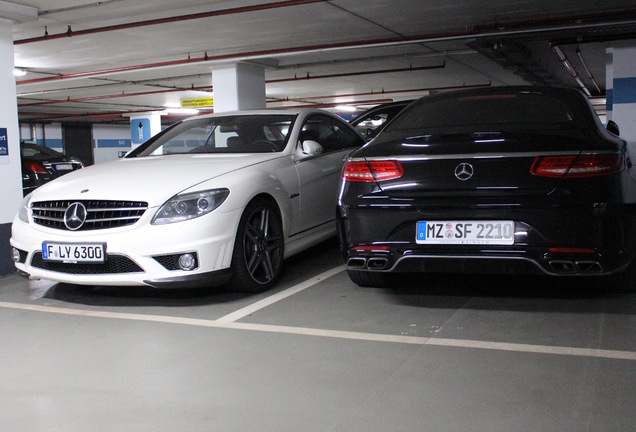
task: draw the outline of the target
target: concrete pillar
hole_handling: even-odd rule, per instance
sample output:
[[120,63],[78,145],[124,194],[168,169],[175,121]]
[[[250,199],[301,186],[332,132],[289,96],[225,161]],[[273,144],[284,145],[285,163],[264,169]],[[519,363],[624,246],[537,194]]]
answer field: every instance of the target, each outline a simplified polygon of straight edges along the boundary
[[147,113],[131,115],[130,120],[130,128],[132,149],[137,147],[161,131],[161,114],[154,112]]
[[608,118],[616,122],[620,129],[622,138],[633,145],[636,145],[636,122],[634,122],[636,115],[636,47],[623,47],[619,48],[615,47],[608,51],[609,58],[606,68],[606,74],[608,82],[606,85],[607,91],[607,98]]
[[256,109],[264,109],[266,105],[265,90],[265,77],[264,68],[259,66],[243,63],[235,63],[233,64],[214,66],[212,71],[212,75],[214,98],[214,112],[223,112],[239,110]]
[[606,91],[606,120],[608,121],[613,120],[612,116],[613,112],[613,81],[614,77],[613,68],[613,48],[608,48],[606,51],[606,81],[605,85]]
[[28,21],[37,19],[37,9],[5,2],[0,2],[0,60],[0,93],[1,97],[0,110],[0,185],[0,228],[0,276],[14,272],[13,264],[10,259],[9,246],[10,231],[11,223],[19,208],[22,198],[22,184],[20,146],[20,132],[18,120],[15,77],[13,73],[14,67],[14,55],[12,26],[14,21]]
[[632,182],[624,178],[623,185],[623,192],[627,203],[636,203],[636,123],[634,119],[636,115],[636,60],[636,47],[616,47],[607,50],[608,57],[606,65],[606,79],[607,119],[616,122],[620,130],[620,137],[627,142],[627,152],[629,157],[628,172]]
[[3,204],[0,208],[0,223],[10,223],[17,211],[22,198],[21,161],[19,143],[20,139],[18,122],[15,78],[13,74],[14,62],[12,27],[12,21],[0,18],[0,56],[3,60],[0,64],[0,93],[2,97],[0,108],[0,176],[2,180],[2,187],[0,187],[0,200]]

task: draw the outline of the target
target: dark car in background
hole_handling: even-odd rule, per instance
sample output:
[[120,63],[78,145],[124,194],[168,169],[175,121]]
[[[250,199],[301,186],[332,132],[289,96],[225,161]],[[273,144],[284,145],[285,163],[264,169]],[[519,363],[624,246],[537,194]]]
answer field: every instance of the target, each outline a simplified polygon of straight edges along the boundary
[[391,120],[414,100],[402,100],[404,101],[399,101],[387,103],[375,106],[361,113],[357,116],[350,120],[350,124],[355,127],[358,132],[364,137],[366,141],[369,141],[379,134],[379,133],[388,123]]
[[21,154],[23,186],[23,196],[25,196],[40,186],[58,177],[67,173],[84,167],[84,165],[79,159],[67,156],[50,148],[43,146],[28,142],[21,142],[20,146]]
[[452,92],[424,97],[400,113],[375,140],[350,155],[343,169],[337,211],[337,224],[342,251],[350,278],[359,285],[377,287],[389,285],[395,273],[416,272],[424,284],[426,273],[472,273],[546,275],[594,280],[620,291],[633,291],[636,277],[635,250],[636,246],[634,200],[627,192],[634,189],[625,142],[605,129],[585,96],[577,90],[561,88],[525,87],[499,87]]

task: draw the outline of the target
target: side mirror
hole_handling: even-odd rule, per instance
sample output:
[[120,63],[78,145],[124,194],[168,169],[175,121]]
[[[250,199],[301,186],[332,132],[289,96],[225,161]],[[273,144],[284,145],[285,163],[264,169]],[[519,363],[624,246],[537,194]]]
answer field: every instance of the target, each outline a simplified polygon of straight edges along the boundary
[[615,122],[611,120],[607,123],[606,129],[613,134],[619,136],[620,134],[620,130],[616,122]]
[[324,150],[322,146],[318,142],[311,140],[304,140],[301,144],[297,152],[297,156],[301,159],[306,159],[318,156],[322,154]]

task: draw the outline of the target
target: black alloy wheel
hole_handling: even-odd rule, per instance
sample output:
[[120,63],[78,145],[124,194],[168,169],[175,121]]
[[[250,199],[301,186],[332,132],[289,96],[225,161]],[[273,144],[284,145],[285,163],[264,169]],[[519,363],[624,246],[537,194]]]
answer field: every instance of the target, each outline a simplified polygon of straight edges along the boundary
[[281,217],[278,208],[270,201],[263,198],[257,198],[248,204],[240,220],[232,258],[232,277],[228,285],[232,291],[253,293],[265,291],[274,285],[280,274],[282,267],[284,246]]

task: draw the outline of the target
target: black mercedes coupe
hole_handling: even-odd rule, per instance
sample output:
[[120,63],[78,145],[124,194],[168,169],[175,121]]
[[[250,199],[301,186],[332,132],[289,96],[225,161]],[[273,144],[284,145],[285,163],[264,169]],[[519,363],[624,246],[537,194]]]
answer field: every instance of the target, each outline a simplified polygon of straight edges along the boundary
[[629,174],[631,166],[626,142],[604,128],[585,95],[574,89],[543,87],[492,87],[437,94],[420,99],[403,111],[372,141],[349,156],[343,169],[336,212],[339,238],[348,273],[353,282],[361,286],[380,287],[390,284],[395,273],[474,273],[544,275],[593,279],[617,291],[633,291],[636,283],[636,198],[630,196],[636,187]]

